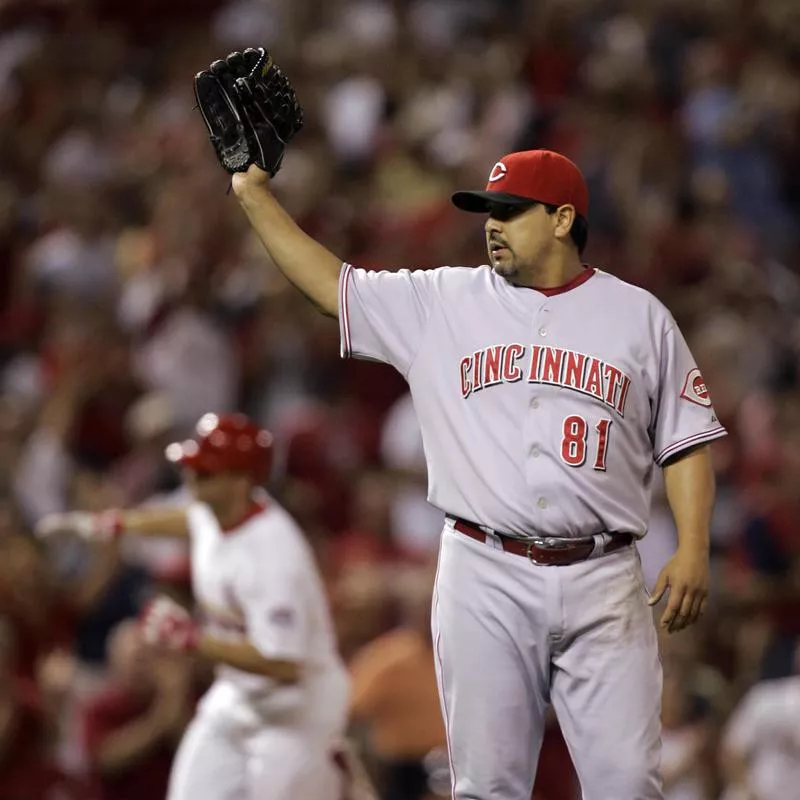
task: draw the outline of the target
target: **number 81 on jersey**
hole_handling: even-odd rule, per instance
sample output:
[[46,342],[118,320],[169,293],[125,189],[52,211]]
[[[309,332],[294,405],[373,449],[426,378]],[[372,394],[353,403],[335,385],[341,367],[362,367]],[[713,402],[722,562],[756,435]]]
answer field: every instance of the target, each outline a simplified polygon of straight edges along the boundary
[[[589,424],[585,418],[579,415],[569,415],[564,421],[561,448],[561,456],[563,461],[571,467],[582,467],[586,460],[588,445]],[[606,459],[612,420],[608,418],[601,418],[594,427],[597,434],[597,441],[593,469],[600,471],[606,471]]]

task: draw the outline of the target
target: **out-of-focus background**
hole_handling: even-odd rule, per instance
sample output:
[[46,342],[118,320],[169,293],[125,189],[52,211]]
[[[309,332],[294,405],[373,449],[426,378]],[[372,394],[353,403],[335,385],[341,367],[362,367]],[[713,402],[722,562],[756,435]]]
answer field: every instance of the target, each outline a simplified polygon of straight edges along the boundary
[[[334,252],[364,267],[483,263],[482,220],[457,213],[448,202],[453,188],[480,186],[499,155],[518,148],[551,147],[572,156],[586,173],[592,194],[588,261],[652,291],[668,305],[686,333],[730,436],[714,446],[719,495],[712,533],[713,587],[708,614],[696,628],[663,640],[666,797],[670,800],[766,800],[800,797],[800,260],[800,4],[787,0],[136,0],[5,0],[0,3],[0,799],[5,800],[159,800],[181,726],[156,740],[143,737],[153,703],[179,692],[187,715],[209,677],[200,665],[143,650],[130,619],[155,589],[190,600],[185,551],[171,543],[40,547],[30,529],[46,512],[181,501],[179,482],[162,460],[163,447],[208,410],[242,409],[275,431],[279,465],[270,490],[298,517],[318,551],[333,605],[341,648],[354,674],[353,732],[387,800],[448,797],[446,764],[427,633],[427,607],[442,515],[425,503],[425,469],[416,421],[403,380],[385,366],[338,360],[338,331],[280,277],[250,233],[193,108],[191,76],[213,59],[249,45],[267,44],[296,86],[307,120],[274,184],[290,213]],[[546,739],[535,796],[541,800],[576,798],[568,754],[554,724]],[[675,544],[664,496],[656,496],[642,558],[651,581]]]

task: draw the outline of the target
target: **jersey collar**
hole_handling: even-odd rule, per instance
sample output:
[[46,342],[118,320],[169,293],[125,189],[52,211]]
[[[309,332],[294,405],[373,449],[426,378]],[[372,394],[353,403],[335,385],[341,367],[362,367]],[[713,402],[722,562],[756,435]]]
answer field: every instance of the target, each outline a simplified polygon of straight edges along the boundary
[[586,264],[584,270],[567,283],[561,286],[548,288],[530,287],[531,289],[549,297],[567,292],[578,287],[590,279],[595,274],[596,269]]
[[254,497],[250,507],[244,515],[234,523],[226,526],[220,525],[220,530],[225,534],[229,534],[235,532],[247,522],[254,517],[263,512],[269,507],[269,501],[265,495],[260,494]]

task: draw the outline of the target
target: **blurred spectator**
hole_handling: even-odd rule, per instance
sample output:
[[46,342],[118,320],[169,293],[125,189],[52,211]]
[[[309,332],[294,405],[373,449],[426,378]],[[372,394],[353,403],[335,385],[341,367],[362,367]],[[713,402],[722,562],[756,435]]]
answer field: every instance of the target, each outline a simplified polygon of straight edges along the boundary
[[19,677],[16,667],[16,645],[12,626],[0,616],[0,799],[5,800],[45,800],[50,789],[58,784],[60,776],[55,768],[49,750],[53,733],[52,722],[40,706],[35,684],[29,679]]
[[372,564],[382,567],[388,567],[404,559],[408,554],[391,534],[390,519],[390,505],[392,493],[392,484],[382,472],[363,472],[356,478],[352,493],[352,524],[327,546],[327,556],[333,573],[340,572],[359,564]]
[[427,485],[428,479],[422,438],[410,394],[406,394],[394,403],[386,415],[382,432],[381,453],[384,465],[393,484],[391,507],[391,527],[393,539],[409,552],[431,553],[437,551],[440,532],[444,523],[443,513],[427,503]]
[[366,725],[370,752],[376,760],[384,800],[422,800],[430,790],[425,762],[431,751],[446,749],[445,731],[438,703],[431,634],[430,616],[433,576],[429,569],[416,574],[404,575],[397,588],[400,598],[402,625],[370,642],[354,656],[350,664],[353,683],[351,709],[353,720]]
[[535,780],[532,800],[577,800],[580,793],[577,776],[574,769],[569,752],[554,713],[549,710],[546,715],[544,735],[539,756],[539,763]]
[[192,665],[185,655],[151,653],[139,638],[138,624],[134,621],[125,621],[116,628],[109,643],[109,686],[89,702],[83,712],[83,730],[92,776],[100,800],[139,800],[146,797],[165,797],[173,753],[193,712]]
[[57,647],[69,648],[74,641],[77,618],[77,605],[61,591],[61,587],[38,547],[29,537],[17,533],[0,540],[0,613],[10,627],[10,635],[13,641],[13,662],[15,673],[24,680],[35,681],[37,663]]
[[788,797],[795,793],[800,781],[800,646],[794,654],[794,676],[765,682],[750,690],[735,710],[726,728],[722,751],[723,773],[728,786],[723,800],[775,800]]
[[176,426],[180,429],[189,430],[199,417],[210,409],[221,412],[234,409],[237,402],[237,363],[230,338],[209,312],[209,289],[203,277],[197,276],[187,291],[182,303],[173,309],[164,311],[145,343],[140,346],[137,359],[137,371],[152,389],[165,393],[169,398],[176,415]]
[[380,567],[370,562],[363,562],[350,565],[333,578],[329,590],[340,651],[347,661],[366,644],[388,630],[394,622],[394,609],[387,578],[394,565]]
[[674,663],[665,664],[662,703],[662,723],[663,727],[662,766],[665,800],[703,800],[707,797],[708,759],[714,755],[709,751],[710,731],[708,724],[693,706],[692,685],[691,678],[685,666]]
[[130,408],[126,416],[125,426],[131,445],[131,450],[114,464],[114,481],[124,494],[123,505],[130,506],[141,504],[152,496],[178,487],[179,481],[174,470],[164,457],[165,447],[179,437],[177,418],[169,396],[156,392],[151,392],[139,398]]

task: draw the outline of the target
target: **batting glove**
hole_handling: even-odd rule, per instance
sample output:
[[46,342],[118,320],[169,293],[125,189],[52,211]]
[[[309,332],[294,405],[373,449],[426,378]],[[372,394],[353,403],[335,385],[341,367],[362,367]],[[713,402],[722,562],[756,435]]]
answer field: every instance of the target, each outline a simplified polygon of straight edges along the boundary
[[44,539],[63,534],[72,534],[89,541],[109,541],[120,535],[124,529],[122,512],[118,510],[110,510],[98,513],[76,511],[61,513],[54,513],[46,515],[37,523],[34,530],[37,537]]
[[198,626],[187,609],[173,600],[165,596],[160,596],[149,602],[142,611],[140,618],[140,628],[144,641],[149,644],[180,651],[189,651],[196,648],[199,640],[200,630]]

